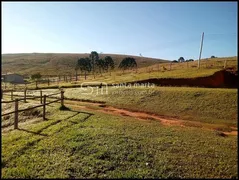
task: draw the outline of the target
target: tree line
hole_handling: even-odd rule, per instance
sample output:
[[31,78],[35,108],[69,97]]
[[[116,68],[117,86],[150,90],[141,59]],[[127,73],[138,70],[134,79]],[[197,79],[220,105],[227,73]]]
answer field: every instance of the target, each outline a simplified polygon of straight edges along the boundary
[[[195,61],[192,59],[185,60],[184,57],[181,57],[177,60],[176,60],[171,61],[175,63],[180,62],[186,62]],[[211,56],[211,58],[216,58],[216,56]]]
[[[92,73],[95,79],[96,72],[102,75],[102,73],[106,72],[110,72],[110,76],[111,75],[111,71],[114,70],[115,66],[115,63],[112,57],[111,56],[107,56],[103,58],[100,58],[98,53],[96,51],[92,51],[89,56],[90,57],[80,58],[78,59],[75,67],[76,77],[76,81],[77,79],[77,73],[79,69],[84,75],[86,80],[87,74]],[[118,68],[123,70],[123,71],[127,69],[137,68],[137,64],[135,59],[131,57],[125,57],[120,63],[118,67]]]

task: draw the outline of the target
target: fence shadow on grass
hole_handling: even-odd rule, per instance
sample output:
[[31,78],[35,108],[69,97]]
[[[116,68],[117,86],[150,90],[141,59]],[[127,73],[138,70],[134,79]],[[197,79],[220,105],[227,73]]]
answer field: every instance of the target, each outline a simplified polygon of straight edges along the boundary
[[[85,121],[93,115],[95,115],[94,114],[86,112],[81,111],[77,111],[68,109],[68,110],[65,111],[77,112],[75,114],[64,119],[58,120],[53,122],[39,130],[35,132],[33,131],[21,128],[18,128],[18,130],[30,133],[34,135],[38,135],[42,136],[40,137],[39,138],[29,142],[27,142],[27,144],[21,148],[17,149],[18,153],[13,153],[13,155],[4,162],[4,166],[12,160],[16,158],[21,156],[22,155],[29,149],[35,145],[42,140],[43,140],[47,137],[49,137],[49,135],[41,133],[42,131],[46,129],[63,121],[68,120],[76,116],[81,113],[86,114],[88,115],[86,117],[81,119],[80,122],[83,122]],[[61,128],[55,132],[50,135],[53,135],[57,133],[58,133],[64,129],[69,127],[75,124],[78,124],[79,122],[71,121],[67,121],[72,123],[70,123],[70,124]],[[18,138],[17,141],[18,141],[22,138]],[[28,137],[23,137],[23,138],[27,138]]]
[[31,133],[35,135],[45,136],[49,136],[47,134],[43,134],[39,132],[36,132],[32,131],[22,128],[18,128],[18,130],[26,132]]

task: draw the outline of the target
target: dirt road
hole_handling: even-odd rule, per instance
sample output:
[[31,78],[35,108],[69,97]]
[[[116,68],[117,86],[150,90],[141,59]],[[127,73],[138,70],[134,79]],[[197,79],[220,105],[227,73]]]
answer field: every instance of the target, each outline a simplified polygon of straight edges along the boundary
[[[214,130],[219,131],[218,129],[218,125],[212,126],[212,124],[199,122],[183,120],[175,118],[162,116],[152,114],[145,112],[135,112],[127,109],[121,109],[106,105],[105,104],[88,102],[80,103],[77,101],[69,100],[65,100],[65,104],[69,105],[71,107],[78,109],[83,109],[88,110],[101,112],[114,115],[123,116],[127,116],[137,118],[137,119],[156,120],[160,121],[163,125],[174,125],[184,127],[196,127],[210,130]],[[232,131],[228,132],[220,132],[224,134],[225,135],[237,135],[238,129],[237,131],[237,127],[230,127]]]

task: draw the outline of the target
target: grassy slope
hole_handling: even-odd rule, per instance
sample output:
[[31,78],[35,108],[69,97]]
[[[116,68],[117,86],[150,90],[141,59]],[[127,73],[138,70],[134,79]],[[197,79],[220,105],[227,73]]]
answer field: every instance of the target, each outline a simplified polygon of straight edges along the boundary
[[[222,69],[224,65],[224,60],[227,60],[227,67],[237,67],[237,57],[229,57],[215,58],[213,59],[209,58],[201,60],[201,70],[197,70],[197,61],[185,63],[173,63],[171,67],[171,71],[169,71],[171,62],[165,60],[135,56],[133,56],[136,60],[138,64],[138,73],[126,72],[124,74],[116,68],[116,72],[109,76],[109,73],[104,73],[102,78],[98,75],[97,79],[104,79],[106,78],[111,82],[116,80],[125,80],[130,81],[136,79],[143,79],[151,77],[196,77],[210,75],[216,71]],[[57,75],[58,73],[64,75],[68,74],[75,75],[74,67],[78,58],[83,57],[88,57],[90,54],[69,54],[38,53],[34,54],[2,54],[2,68],[3,72],[13,72],[28,75],[34,73],[39,72],[44,75]],[[101,54],[100,57],[102,58],[108,55],[112,56],[115,62],[117,67],[122,59],[128,55],[105,54]],[[89,79],[93,79],[90,76]]]
[[[201,61],[201,68],[192,67],[197,65],[197,61],[186,63],[173,63],[169,71],[170,63],[163,63],[158,66],[157,64],[146,67],[142,67],[138,69],[137,73],[131,70],[123,72],[121,71],[116,71],[111,73],[103,73],[102,76],[98,74],[94,80],[92,75],[87,76],[87,78],[85,81],[84,76],[78,76],[78,80],[79,81],[75,82],[75,76],[76,75],[72,74],[73,82],[60,82],[60,86],[70,87],[74,86],[78,84],[79,85],[84,82],[95,82],[100,81],[98,82],[115,83],[128,82],[147,79],[152,78],[189,78],[209,76],[213,74],[218,71],[223,69],[225,59],[227,60],[227,67],[231,68],[235,68],[237,71],[237,57],[231,57],[227,58],[221,58],[209,59],[205,59]],[[43,83],[39,83],[38,86],[39,88],[48,87],[47,82]],[[58,86],[58,82],[50,82],[50,87],[54,87]],[[28,88],[35,88],[35,82],[31,82],[33,83],[27,85]],[[18,88],[25,88],[25,85],[17,85]],[[12,88],[12,85],[6,85],[10,88]],[[166,70],[163,70],[163,66],[166,67]],[[63,74],[65,69],[64,67],[62,72]],[[3,84],[1,85],[5,88]],[[68,79],[69,81],[69,76]]]
[[[168,71],[164,71],[159,72],[153,71],[150,73],[144,72],[138,73],[130,72],[126,72],[123,74],[119,72],[110,74],[105,74],[102,76],[96,76],[95,80],[92,76],[88,76],[86,80],[82,77],[78,77],[78,81],[76,83],[75,81],[71,82],[63,82],[61,81],[58,86],[58,82],[50,82],[50,83],[49,87],[47,82],[43,83],[38,83],[38,87],[40,88],[44,88],[59,87],[57,86],[64,87],[72,87],[76,86],[80,87],[82,82],[83,83],[95,83],[95,82],[99,84],[102,82],[109,83],[117,83],[130,82],[152,78],[187,78],[202,77],[209,76],[218,71],[222,69],[218,68],[216,68],[212,69],[189,69],[185,71],[185,69],[179,69]],[[33,83],[27,84],[27,89],[31,89],[36,87],[35,82],[31,82]],[[13,88],[13,85],[7,83],[7,89],[9,89]],[[25,85],[16,85],[17,88],[25,88]],[[3,89],[5,89],[4,82],[2,85]]]
[[[71,98],[78,98],[94,100],[105,101],[109,104],[117,107],[149,112],[161,115],[171,116],[175,116],[187,120],[193,120],[211,123],[224,123],[230,125],[237,125],[237,90],[233,89],[218,89],[196,88],[181,88],[165,87],[143,88],[139,88],[135,89],[131,88],[116,88],[116,86],[109,89],[109,95],[96,95],[96,88],[92,95],[86,95],[81,93],[81,89],[65,89],[65,96]],[[92,92],[89,88],[87,92]]]
[[21,130],[10,131],[6,133],[2,133],[2,177],[7,178],[110,178],[206,178],[238,178],[237,167],[237,138],[233,136],[223,137],[219,136],[214,132],[196,128],[189,128],[162,126],[159,121],[141,120],[128,117],[120,117],[98,113],[89,116],[89,112],[60,111],[55,107],[47,107],[47,110],[51,112],[48,116],[49,120],[27,125],[19,124]]
[[[52,53],[35,53],[37,54],[31,53],[33,54],[3,54],[2,57],[2,67],[3,71],[8,71],[17,73],[22,74],[30,74],[38,72],[45,75],[50,74],[54,74],[56,75],[60,70],[60,74],[72,73],[75,74],[74,72],[74,68],[78,58],[84,57],[88,57],[90,55],[86,53],[84,54],[74,54]],[[152,65],[159,62],[161,63],[163,62],[167,62],[169,61],[159,59],[151,58],[144,58],[137,56],[130,56],[135,58],[137,62],[139,67],[143,67]],[[106,54],[100,54],[100,58],[102,58],[108,55],[112,57],[116,64],[117,68],[120,62],[123,58],[128,57],[128,55]]]
[[[132,110],[149,112],[161,115],[177,117],[181,119],[217,124],[223,124],[227,126],[237,125],[237,89],[219,89],[200,88],[180,87],[176,88],[172,87],[157,87],[145,88],[141,87],[135,88],[127,88],[114,85],[113,87],[109,87],[108,94],[105,94],[105,89],[103,96],[99,90],[97,96],[97,89],[93,87],[93,91],[89,88],[84,91],[80,88],[65,88],[65,97],[67,98],[103,101],[110,105],[120,108],[126,108]],[[39,90],[34,92],[32,93],[39,96]],[[52,89],[50,92],[59,91],[56,89]],[[83,94],[87,92],[93,94]],[[49,89],[43,91],[48,91]]]

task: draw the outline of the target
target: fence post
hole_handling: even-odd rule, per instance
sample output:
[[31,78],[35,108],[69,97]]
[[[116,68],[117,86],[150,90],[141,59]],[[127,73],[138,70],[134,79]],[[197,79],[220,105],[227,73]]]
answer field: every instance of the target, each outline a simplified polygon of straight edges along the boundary
[[65,91],[61,90],[61,106],[64,106],[64,92]]
[[42,90],[40,90],[40,102],[42,105]]
[[14,125],[14,129],[18,129],[18,99],[15,99],[15,112]]
[[50,85],[50,81],[48,77],[48,87]]
[[36,90],[38,88],[37,85],[37,79],[36,82]]
[[224,63],[224,69],[225,69],[227,64],[227,60],[225,60]]
[[27,89],[25,89],[24,92],[24,101],[26,104],[26,95]]
[[43,120],[46,120],[46,116],[45,118],[46,112],[46,95],[44,95],[43,106]]
[[13,100],[13,90],[11,90],[11,100]]

